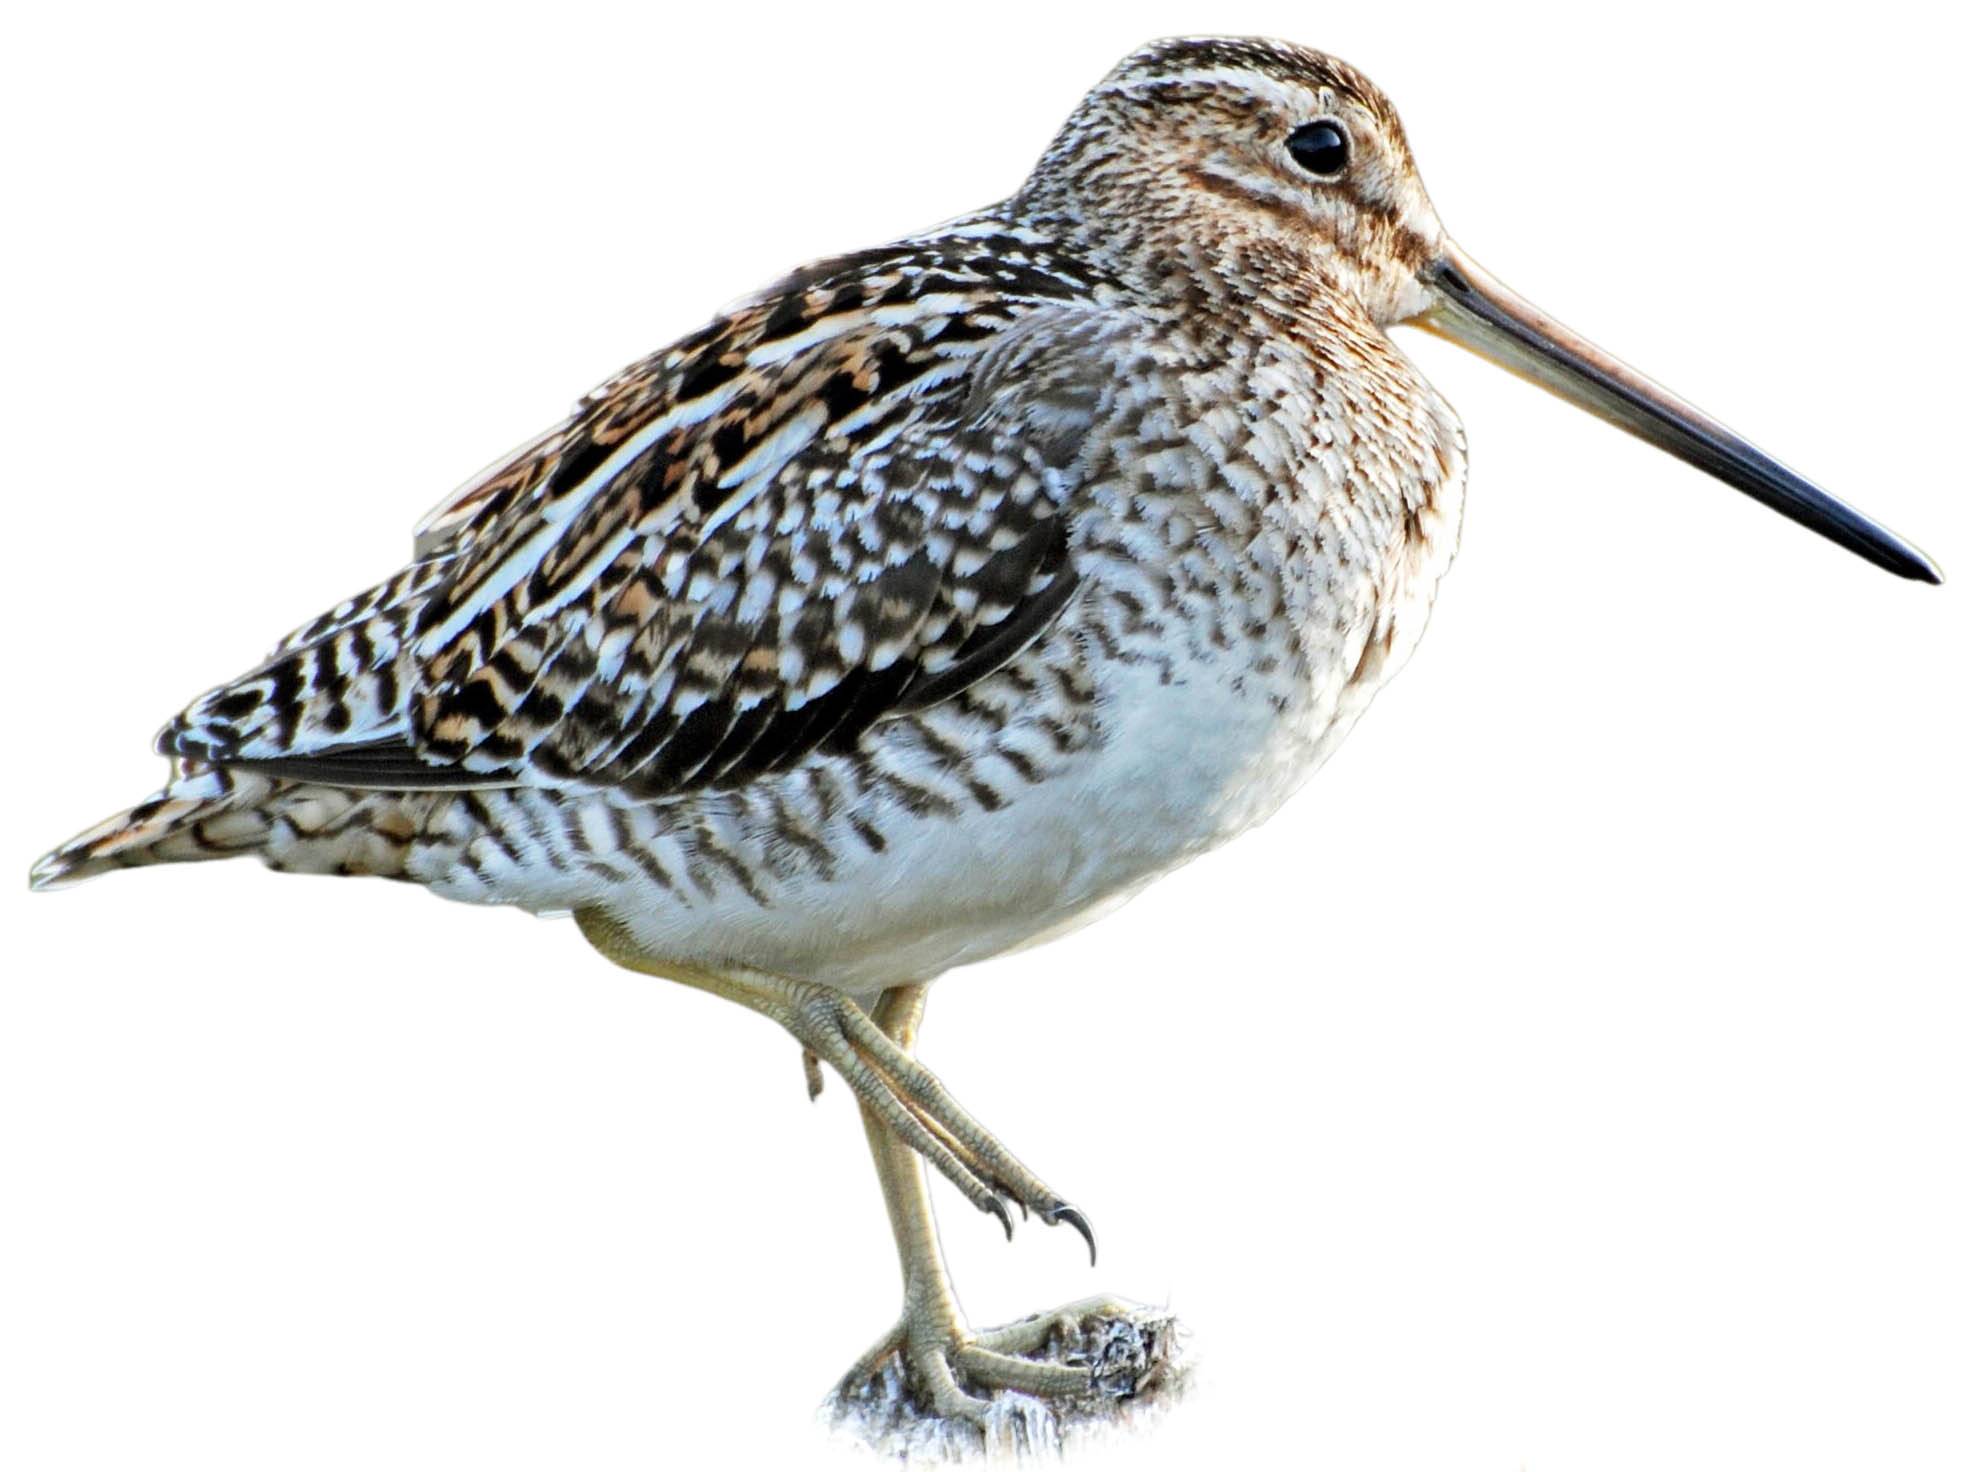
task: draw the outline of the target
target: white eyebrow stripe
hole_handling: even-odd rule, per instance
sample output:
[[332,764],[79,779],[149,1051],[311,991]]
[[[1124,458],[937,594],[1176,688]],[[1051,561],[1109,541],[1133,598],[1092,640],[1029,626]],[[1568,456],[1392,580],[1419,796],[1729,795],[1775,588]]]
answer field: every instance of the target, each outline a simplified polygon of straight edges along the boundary
[[1147,91],[1182,85],[1231,86],[1263,98],[1279,106],[1291,106],[1309,94],[1317,106],[1327,112],[1331,94],[1328,88],[1321,88],[1312,94],[1307,84],[1287,84],[1257,69],[1234,67],[1209,67],[1130,80],[1121,84],[1123,90]]

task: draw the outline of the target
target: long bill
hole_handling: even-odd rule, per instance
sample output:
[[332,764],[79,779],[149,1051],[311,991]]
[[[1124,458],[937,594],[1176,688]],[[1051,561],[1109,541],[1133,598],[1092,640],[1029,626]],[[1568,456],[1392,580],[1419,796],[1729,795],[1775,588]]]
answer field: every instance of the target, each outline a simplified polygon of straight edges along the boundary
[[1436,303],[1413,323],[1457,343],[1698,468],[1897,576],[1935,584],[1943,581],[1939,567],[1912,544],[1778,462],[1701,411],[1560,324],[1500,283],[1450,241],[1426,272]]

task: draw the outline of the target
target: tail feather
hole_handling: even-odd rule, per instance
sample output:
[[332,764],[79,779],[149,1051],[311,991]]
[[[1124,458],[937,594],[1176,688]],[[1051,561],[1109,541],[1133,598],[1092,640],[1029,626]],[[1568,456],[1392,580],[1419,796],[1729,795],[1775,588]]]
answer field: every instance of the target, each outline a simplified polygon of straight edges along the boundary
[[99,824],[43,857],[29,873],[32,889],[58,888],[116,868],[257,854],[274,867],[399,875],[418,809],[391,810],[391,800],[275,775],[250,764],[305,757],[321,748],[360,750],[399,735],[406,726],[406,692],[414,685],[407,645],[420,602],[446,569],[450,554],[436,554],[409,567],[293,631],[257,669],[202,696],[159,733],[157,749],[174,760],[174,780],[140,804]]
[[477,834],[468,810],[458,811],[442,793],[362,791],[287,780],[256,771],[183,762],[175,779],[154,796],[84,832],[39,860],[29,874],[32,890],[60,888],[118,868],[252,856],[282,871],[431,879]]
[[274,787],[271,779],[186,763],[174,780],[147,800],[94,826],[41,858],[30,871],[30,887],[40,891],[78,882],[113,869],[153,863],[224,858],[255,849],[264,841],[269,818],[258,806]]

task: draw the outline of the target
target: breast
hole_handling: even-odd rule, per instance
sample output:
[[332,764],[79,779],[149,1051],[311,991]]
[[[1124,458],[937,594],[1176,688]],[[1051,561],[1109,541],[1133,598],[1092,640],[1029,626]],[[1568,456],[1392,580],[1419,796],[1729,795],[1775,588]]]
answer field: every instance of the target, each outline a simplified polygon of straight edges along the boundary
[[[1148,388],[1154,399],[1112,450],[1105,473],[1089,478],[1077,524],[1078,551],[1090,586],[1084,617],[1107,658],[1111,722],[1149,753],[1139,759],[1187,814],[1180,837],[1188,851],[1221,842],[1272,814],[1334,749],[1376,692],[1410,658],[1458,542],[1464,485],[1463,433],[1456,415],[1389,339],[1373,327],[1317,337],[1312,332],[1248,342],[1208,360],[1166,365]],[[1176,425],[1169,405],[1187,409]]]

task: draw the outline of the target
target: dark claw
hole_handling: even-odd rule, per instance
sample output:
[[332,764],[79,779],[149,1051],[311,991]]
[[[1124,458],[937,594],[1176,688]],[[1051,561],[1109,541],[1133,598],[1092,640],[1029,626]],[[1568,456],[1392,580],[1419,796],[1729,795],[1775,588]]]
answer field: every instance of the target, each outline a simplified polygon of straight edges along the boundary
[[1066,1203],[1059,1206],[1045,1218],[1051,1225],[1060,1220],[1067,1222],[1078,1231],[1085,1241],[1089,1250],[1090,1264],[1095,1267],[1097,1256],[1097,1244],[1093,1229],[1086,1216],[1073,1206]]
[[1013,1242],[1014,1230],[1014,1222],[1002,1198],[998,1195],[992,1195],[987,1209],[997,1216],[1004,1228],[1006,1237]]
[[1006,1188],[1002,1182],[992,1179],[989,1184],[998,1194],[1012,1201],[1020,1211],[1022,1219],[1026,1222],[1029,1218],[1030,1212],[1027,1204],[1018,1198],[1009,1195]]

